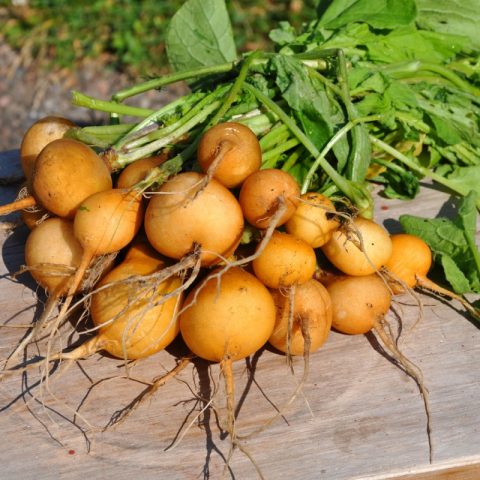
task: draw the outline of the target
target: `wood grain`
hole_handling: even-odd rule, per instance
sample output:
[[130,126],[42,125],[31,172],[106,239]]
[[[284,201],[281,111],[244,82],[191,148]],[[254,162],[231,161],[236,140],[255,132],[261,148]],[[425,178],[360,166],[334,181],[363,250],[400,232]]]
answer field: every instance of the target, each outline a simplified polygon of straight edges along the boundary
[[[433,463],[429,466],[425,413],[416,384],[380,353],[373,336],[347,336],[332,332],[325,346],[312,356],[309,377],[301,394],[267,430],[244,443],[266,479],[326,479],[331,480],[390,479],[405,480],[456,479],[467,480],[480,478],[480,432],[478,418],[480,391],[480,331],[465,316],[458,306],[430,296],[421,295],[425,308],[424,318],[417,323],[418,310],[410,296],[400,297],[394,309],[402,316],[403,326],[400,345],[404,353],[421,368],[430,395],[434,449]],[[65,364],[51,372],[49,384],[36,385],[36,370],[2,379],[0,383],[0,429],[3,447],[0,452],[1,479],[103,479],[128,480],[132,478],[177,480],[230,478],[257,479],[256,470],[246,456],[236,451],[226,473],[224,468],[230,445],[218,427],[225,419],[224,395],[218,367],[196,360],[175,379],[162,387],[124,422],[107,430],[103,429],[116,411],[123,408],[146,387],[136,379],[151,379],[173,367],[183,352],[182,343],[178,342],[168,350],[136,364],[127,373],[121,362],[101,355],[73,364]],[[266,421],[287,403],[302,373],[302,359],[295,359],[295,377],[289,372],[284,357],[265,348],[252,358],[234,365],[238,407],[237,430],[243,435]],[[12,349],[41,307],[35,302],[43,297],[27,274],[12,278],[23,262],[23,247],[27,232],[23,226],[10,233],[2,232],[0,272],[0,350],[2,358]],[[446,194],[425,185],[419,197],[410,203],[377,198],[377,218],[391,231],[398,230],[398,216],[403,213],[431,216],[455,212]],[[0,187],[1,203],[10,200],[15,194],[16,185]],[[34,358],[36,351],[33,345],[28,351],[28,358]],[[203,410],[213,397],[211,408]]]

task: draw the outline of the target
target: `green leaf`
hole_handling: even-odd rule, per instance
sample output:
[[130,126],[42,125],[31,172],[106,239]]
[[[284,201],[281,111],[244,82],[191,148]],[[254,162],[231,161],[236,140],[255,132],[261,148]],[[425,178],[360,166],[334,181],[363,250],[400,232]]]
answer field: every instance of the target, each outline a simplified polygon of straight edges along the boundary
[[272,29],[269,34],[269,38],[275,43],[280,46],[288,45],[296,41],[296,33],[294,28],[287,22],[279,22],[279,28]]
[[468,292],[471,290],[469,282],[467,278],[459,268],[452,258],[446,255],[440,255],[440,262],[443,268],[445,276],[448,282],[456,293]]
[[354,22],[365,22],[376,28],[381,28],[390,29],[413,22],[416,16],[416,4],[414,0],[333,0],[320,19],[320,25],[330,29],[335,29]]
[[470,236],[474,241],[477,227],[477,216],[475,200],[476,200],[476,195],[472,192],[463,199],[463,200],[459,208],[458,213],[458,221],[459,225],[464,229],[465,233]]
[[165,43],[170,64],[174,70],[179,71],[193,69],[199,67],[231,62],[237,59],[237,55],[230,21],[224,0],[187,0],[172,18],[167,30]]
[[[302,126],[302,129],[318,150],[322,149],[331,138],[338,125],[342,125],[345,121],[343,113],[329,98],[322,83],[311,77],[302,62],[292,57],[278,54],[271,61],[271,67],[276,73],[276,82],[283,97],[294,112],[296,117]],[[347,139],[343,137],[334,148],[339,164],[339,170],[346,164],[349,148]]]
[[460,35],[468,37],[472,44],[476,49],[480,49],[480,37],[478,34],[478,27],[480,23],[480,12],[478,0],[416,0],[418,12],[416,22],[420,27],[441,33]]
[[417,177],[407,170],[397,171],[387,170],[382,176],[386,179],[387,185],[384,190],[385,195],[390,198],[396,198],[406,200],[413,199],[418,194],[420,186]]
[[465,196],[470,192],[476,192],[477,196],[477,204],[480,197],[480,164],[475,166],[459,167],[453,167],[450,173],[446,175],[446,177],[450,183],[463,191]]
[[435,261],[442,266],[446,278],[456,293],[480,292],[480,256],[475,242],[476,222],[476,197],[475,193],[471,193],[460,202],[457,216],[452,220],[445,218],[428,219],[409,215],[402,215],[399,220],[404,230],[408,233],[419,236],[428,244],[433,253]]
[[369,59],[375,62],[389,64],[419,60],[427,62],[441,63],[453,58],[455,54],[469,49],[469,44],[463,37],[433,32],[416,30],[413,25],[409,25],[394,30],[386,35],[378,35],[366,45]]

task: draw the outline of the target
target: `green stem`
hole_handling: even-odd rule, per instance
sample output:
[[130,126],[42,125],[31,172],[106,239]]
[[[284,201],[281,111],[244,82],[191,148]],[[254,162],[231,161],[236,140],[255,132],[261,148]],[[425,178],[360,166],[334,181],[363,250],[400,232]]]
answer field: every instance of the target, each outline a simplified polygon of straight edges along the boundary
[[[183,126],[186,122],[187,123],[205,108],[217,99],[225,94],[229,86],[222,86],[213,92],[203,98],[193,106],[189,112],[182,117],[176,122],[153,132],[148,133],[143,137],[136,139],[133,137],[129,143],[127,150],[131,150],[147,143],[153,140],[164,138]],[[114,147],[119,150],[126,145],[129,140],[130,134],[117,146]],[[144,123],[146,122],[141,122],[142,128],[146,128],[151,122]]]
[[383,160],[385,159],[376,158],[371,160],[373,161],[372,162],[376,164],[380,165],[395,172],[400,173],[400,174],[405,173],[405,170],[400,166],[391,161]]
[[[113,145],[114,149],[119,149],[129,141],[135,133],[139,132],[143,129],[154,123],[158,122],[164,116],[169,114],[174,111],[180,106],[186,107],[190,103],[189,98],[182,97],[164,106],[147,117],[142,121],[137,124],[122,138]],[[196,94],[190,96],[195,102],[200,97]]]
[[81,127],[76,127],[69,130],[65,135],[67,137],[76,139],[86,144],[104,149],[109,147],[116,141],[128,132],[132,128],[132,124],[118,124],[116,125],[94,126]]
[[275,119],[271,118],[271,116],[264,114],[259,114],[255,115],[247,115],[239,117],[234,120],[247,126],[258,136],[262,135],[270,130]]
[[[383,141],[371,135],[370,136],[370,140],[372,144],[378,147],[404,164],[412,170],[424,177],[428,177],[438,183],[463,196],[466,196],[470,190],[459,185],[451,182],[446,178],[438,174],[433,171],[419,165],[412,160],[411,159]],[[480,198],[477,202],[477,207],[480,207]]]
[[270,150],[262,154],[262,168],[266,169],[267,168],[274,168],[276,165],[279,156],[290,149],[299,145],[299,140],[295,138],[283,143],[277,147]]
[[[112,100],[116,102],[121,102],[128,98],[148,91],[154,89],[158,89],[164,86],[185,80],[216,74],[227,73],[235,69],[241,60],[237,61],[221,64],[177,72],[163,76],[159,78],[155,78],[120,91],[112,96]],[[326,69],[326,63],[321,60],[305,59],[305,63],[319,69]],[[267,52],[261,54],[263,58],[256,58],[251,62],[254,64],[264,64],[272,54]]]
[[[381,120],[382,116],[380,115],[371,115],[371,116],[355,118],[342,127],[329,141],[325,146],[320,153],[318,153],[305,178],[301,191],[302,194],[307,192],[316,170],[326,162],[325,158],[327,154],[339,140],[358,124],[377,121]],[[331,177],[332,179],[340,190],[344,191],[338,183]]]
[[128,164],[138,159],[148,156],[174,141],[189,131],[198,124],[201,123],[220,106],[220,101],[216,101],[205,107],[202,111],[178,128],[171,134],[154,141],[125,154],[119,152],[115,161],[115,165],[122,169]]
[[[368,139],[368,134],[365,130],[362,124],[357,124],[352,130],[352,141],[347,168],[347,177],[354,181],[364,182],[370,160],[371,151]],[[358,116],[356,109],[352,102],[348,84],[348,76],[345,56],[343,50],[339,49],[338,53],[339,75],[339,81],[342,94],[341,98],[346,108],[349,121],[354,122]]]
[[291,168],[295,165],[304,150],[304,149],[303,145],[301,145],[293,151],[288,158],[284,164],[281,169],[284,171],[289,172]]
[[477,97],[480,96],[480,89],[459,77],[456,73],[443,66],[417,60],[415,61],[390,65],[386,67],[382,67],[378,70],[390,74],[395,77],[408,77],[415,76],[418,72],[425,71],[429,71],[437,74],[445,78],[458,88],[468,93]]
[[[368,191],[361,185],[354,182],[350,181],[337,172],[321,154],[313,143],[295,123],[282,108],[279,107],[274,101],[250,84],[245,83],[243,87],[251,93],[283,122],[285,123],[293,134],[305,147],[314,158],[316,167],[321,166],[322,168],[342,192],[350,198],[359,208],[363,212],[367,215],[372,215],[373,201]],[[308,186],[312,177],[304,185]],[[314,170],[311,169],[311,176],[313,176]],[[353,124],[351,128],[356,124]]]
[[97,99],[94,98],[81,93],[77,91],[72,91],[72,104],[76,106],[84,107],[89,109],[102,111],[122,115],[126,115],[138,117],[147,117],[155,111],[148,109],[120,104],[116,102]]
[[210,128],[211,126],[216,125],[229,109],[236,99],[240,91],[241,91],[247,75],[253,61],[255,61],[261,53],[257,51],[248,56],[244,62],[236,79],[227,97],[224,102],[214,116],[209,122],[206,128]]
[[175,83],[179,81],[200,77],[213,74],[225,73],[231,71],[235,68],[237,62],[230,62],[228,63],[203,67],[174,73],[157,78],[148,81],[120,91],[112,96],[112,100],[116,102],[121,102],[128,98],[148,91],[154,89],[158,89],[163,86]]
[[283,123],[273,127],[270,131],[263,136],[259,141],[262,152],[263,152],[271,148],[275,145],[289,137],[290,133],[288,127]]
[[152,169],[146,178],[133,187],[137,190],[143,192],[149,189],[154,185],[158,186],[162,184],[170,177],[180,172],[184,162],[184,160],[181,155],[178,155],[168,160],[161,165]]

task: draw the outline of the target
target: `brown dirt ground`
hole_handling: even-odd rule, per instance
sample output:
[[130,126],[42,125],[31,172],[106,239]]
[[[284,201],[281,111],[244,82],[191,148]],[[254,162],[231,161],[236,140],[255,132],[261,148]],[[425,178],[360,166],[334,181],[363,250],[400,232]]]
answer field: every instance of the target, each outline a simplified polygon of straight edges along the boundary
[[[0,43],[0,152],[18,149],[24,133],[33,122],[47,115],[58,115],[63,116],[80,125],[93,125],[105,123],[108,119],[106,114],[72,106],[70,100],[72,90],[77,90],[88,95],[107,100],[116,91],[135,83],[124,74],[107,69],[101,62],[85,61],[73,71],[62,70],[53,72],[38,68],[34,62],[27,64],[20,54],[4,43]],[[184,92],[186,86],[179,84],[160,91],[152,91],[137,97],[130,104],[151,108],[158,108]]]

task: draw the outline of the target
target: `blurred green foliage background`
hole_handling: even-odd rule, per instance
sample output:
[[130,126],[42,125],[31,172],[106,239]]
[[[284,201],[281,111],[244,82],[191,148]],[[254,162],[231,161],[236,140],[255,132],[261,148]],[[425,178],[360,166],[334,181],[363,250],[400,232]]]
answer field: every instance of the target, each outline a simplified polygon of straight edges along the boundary
[[[169,19],[182,4],[184,0],[17,0],[0,0],[0,40],[6,42],[35,64],[51,68],[74,68],[84,59],[94,59],[108,67],[134,75],[154,75],[167,71],[167,62],[164,45],[164,35]],[[268,32],[282,20],[287,20],[296,27],[315,18],[315,0],[283,0],[279,1],[257,0],[226,0],[239,52],[256,48],[269,48]]]

